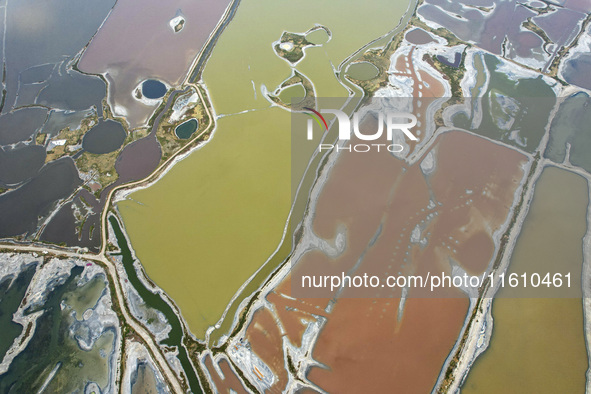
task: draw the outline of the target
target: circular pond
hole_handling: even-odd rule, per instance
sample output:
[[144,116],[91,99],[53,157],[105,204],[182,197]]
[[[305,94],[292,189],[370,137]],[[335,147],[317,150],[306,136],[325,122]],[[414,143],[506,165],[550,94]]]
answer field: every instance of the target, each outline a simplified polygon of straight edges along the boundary
[[110,153],[120,148],[126,137],[126,133],[121,123],[111,120],[104,121],[101,121],[84,135],[81,147],[90,153],[99,154]]
[[351,78],[362,81],[370,80],[378,76],[379,72],[378,68],[374,64],[367,62],[360,62],[352,64],[347,68],[346,73]]
[[151,99],[158,99],[164,96],[167,90],[166,86],[162,82],[153,79],[149,79],[142,83],[142,93],[146,98]]
[[305,98],[306,94],[305,88],[300,84],[296,84],[283,89],[280,93],[279,97],[283,103],[288,104],[286,105],[295,104],[301,102]]
[[318,29],[311,32],[306,35],[306,40],[315,45],[321,45],[327,43],[329,39],[329,36],[327,32],[323,29]]

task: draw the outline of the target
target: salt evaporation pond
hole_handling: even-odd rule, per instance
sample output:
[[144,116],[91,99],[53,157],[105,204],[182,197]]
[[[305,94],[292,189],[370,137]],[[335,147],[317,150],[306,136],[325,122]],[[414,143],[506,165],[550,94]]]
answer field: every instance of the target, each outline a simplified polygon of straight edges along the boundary
[[111,120],[102,121],[85,134],[82,143],[83,148],[90,153],[101,154],[112,152],[120,148],[124,141],[126,136],[126,133],[121,123]]

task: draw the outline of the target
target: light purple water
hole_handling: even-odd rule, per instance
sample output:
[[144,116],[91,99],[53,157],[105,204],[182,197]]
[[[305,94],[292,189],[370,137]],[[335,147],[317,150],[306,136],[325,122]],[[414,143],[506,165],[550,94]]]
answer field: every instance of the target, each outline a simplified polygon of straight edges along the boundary
[[[104,74],[109,84],[109,101],[117,115],[126,115],[132,128],[145,125],[157,105],[151,106],[142,103],[133,97],[133,92],[140,82],[149,78],[159,79],[171,86],[178,86],[189,71],[192,62],[203,46],[228,7],[230,0],[173,0],[164,2],[159,0],[146,0],[139,3],[133,0],[119,0],[108,18],[90,44],[79,63],[80,69],[86,72]],[[177,15],[182,15],[185,19],[184,28],[176,34],[168,23]]]

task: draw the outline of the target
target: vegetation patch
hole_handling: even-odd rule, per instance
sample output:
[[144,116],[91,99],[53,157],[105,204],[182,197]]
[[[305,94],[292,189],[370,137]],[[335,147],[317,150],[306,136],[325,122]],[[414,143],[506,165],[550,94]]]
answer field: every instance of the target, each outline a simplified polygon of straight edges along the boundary
[[450,83],[451,89],[451,93],[453,97],[462,97],[463,95],[461,87],[461,82],[464,77],[465,57],[465,51],[464,51],[459,67],[455,68],[444,63],[437,59],[436,55],[430,55],[432,56],[425,55],[423,59],[432,67],[438,71],[442,75],[444,79]]
[[367,62],[373,64],[378,70],[378,74],[374,79],[363,81],[354,79],[347,76],[346,78],[364,90],[366,97],[372,96],[378,89],[388,86],[388,72],[390,65],[390,58],[400,46],[407,30],[413,26],[410,22],[409,25],[401,32],[393,36],[392,40],[383,48],[379,49],[371,49],[362,54],[358,60],[358,62]]
[[315,45],[306,39],[306,34],[293,33],[289,32],[284,32],[281,37],[279,42],[274,45],[273,47],[277,55],[292,64],[299,62],[304,56],[304,48],[308,46],[313,46]]
[[562,47],[558,52],[554,58],[550,66],[547,71],[548,75],[555,78],[564,85],[566,85],[566,83],[558,78],[557,74],[558,74],[559,67],[561,62],[568,53],[570,49],[574,47],[578,44],[579,40],[586,31],[588,26],[591,21],[591,14],[589,14],[584,20],[581,26],[579,33],[576,38],[572,41],[570,45]]
[[[190,144],[207,141],[210,137],[211,132],[213,128],[206,133],[203,133],[209,125],[209,117],[205,108],[205,104],[199,99],[196,103],[188,104],[188,109],[184,110],[183,115],[177,120],[170,120],[174,110],[174,105],[164,114],[156,132],[156,136],[161,146],[162,151],[161,164],[181,149]],[[189,119],[196,119],[198,124],[197,130],[191,135],[200,137],[189,139],[179,139],[175,133],[176,127]],[[183,95],[176,99],[181,100],[186,95]]]
[[35,138],[35,143],[38,145],[44,145],[47,137],[47,133],[38,133]]
[[[98,123],[98,117],[95,112],[93,115],[88,116],[82,120],[79,128],[71,130],[69,127],[63,129],[47,143],[49,144],[45,162],[53,161],[65,156],[70,155],[82,149],[81,145],[83,136],[94,126]],[[43,133],[39,133],[35,139],[36,143],[43,146],[47,141],[47,134]],[[55,144],[59,142],[59,146]]]
[[528,30],[529,30],[539,36],[543,40],[545,44],[544,47],[549,44],[553,43],[551,39],[547,36],[546,32],[533,22],[531,17],[526,21],[522,23],[522,27],[523,27]]
[[117,180],[118,176],[117,172],[115,170],[115,163],[120,150],[119,150],[105,154],[93,154],[88,152],[84,152],[76,159],[76,165],[81,172],[90,173],[93,178],[101,185],[101,189],[95,193],[100,193],[100,191]]

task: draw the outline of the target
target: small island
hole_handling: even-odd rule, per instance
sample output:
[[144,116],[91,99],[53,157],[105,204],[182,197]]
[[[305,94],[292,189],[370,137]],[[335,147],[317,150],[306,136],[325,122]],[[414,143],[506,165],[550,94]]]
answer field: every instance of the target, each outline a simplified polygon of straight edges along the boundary
[[[313,46],[320,46],[331,39],[331,33],[327,28],[322,26],[317,26],[304,33],[283,32],[281,38],[273,44],[273,48],[276,54],[287,61],[293,66],[305,57],[305,48]],[[317,41],[308,39],[311,33],[320,32],[318,31],[326,32],[326,40]]]

